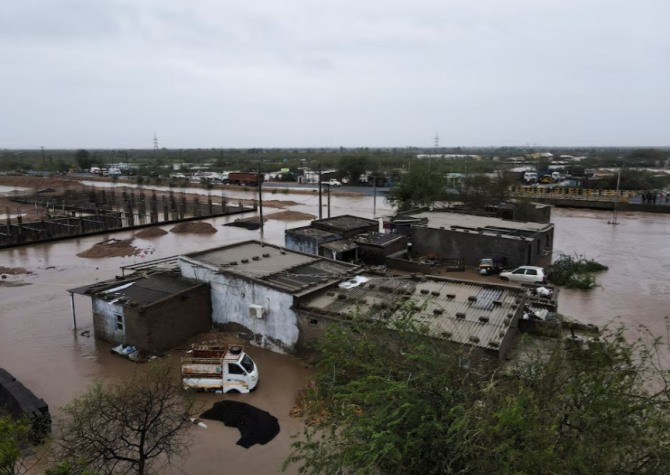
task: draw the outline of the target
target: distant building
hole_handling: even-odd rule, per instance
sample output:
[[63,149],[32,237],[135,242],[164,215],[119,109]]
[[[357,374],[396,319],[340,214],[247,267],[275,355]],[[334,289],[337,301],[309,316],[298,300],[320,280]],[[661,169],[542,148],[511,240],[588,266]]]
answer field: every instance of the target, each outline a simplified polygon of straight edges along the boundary
[[411,255],[416,256],[429,256],[439,259],[462,259],[466,266],[476,266],[481,258],[493,256],[504,256],[510,266],[530,265],[547,266],[551,263],[554,237],[554,225],[550,223],[542,223],[510,221],[497,218],[445,212],[424,212],[399,216],[391,223],[395,232],[407,235],[411,243]]

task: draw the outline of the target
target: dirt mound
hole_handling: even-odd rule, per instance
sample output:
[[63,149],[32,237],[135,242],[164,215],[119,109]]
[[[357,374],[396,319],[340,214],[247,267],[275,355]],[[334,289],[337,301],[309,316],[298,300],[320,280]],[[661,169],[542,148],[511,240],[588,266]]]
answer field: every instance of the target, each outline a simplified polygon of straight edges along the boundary
[[160,237],[168,233],[168,232],[159,227],[149,227],[151,228],[146,228],[136,233],[135,236],[136,237],[144,239],[149,238]]
[[16,275],[23,274],[30,274],[33,272],[28,271],[24,268],[20,267],[8,267],[0,266],[0,274]]
[[196,233],[200,234],[215,233],[218,231],[211,224],[202,222],[186,222],[178,224],[169,231],[175,233]]
[[284,211],[270,214],[266,216],[266,220],[270,220],[292,221],[311,220],[316,219],[316,216],[311,214],[293,211]]
[[229,400],[225,400],[220,402],[215,403],[212,408],[200,415],[202,419],[219,420],[229,427],[235,427],[239,429],[241,437],[237,442],[237,445],[248,448],[255,444],[259,444],[263,445],[269,442],[279,433],[280,429],[277,418],[268,413],[253,406],[245,403]]
[[278,208],[284,208],[297,205],[298,203],[294,201],[288,200],[284,201],[280,200],[265,200],[264,198],[263,202],[263,206],[265,207]]
[[77,256],[87,258],[121,257],[137,255],[143,251],[132,246],[133,239],[125,239],[123,240],[111,239],[94,244],[90,249],[77,254]]

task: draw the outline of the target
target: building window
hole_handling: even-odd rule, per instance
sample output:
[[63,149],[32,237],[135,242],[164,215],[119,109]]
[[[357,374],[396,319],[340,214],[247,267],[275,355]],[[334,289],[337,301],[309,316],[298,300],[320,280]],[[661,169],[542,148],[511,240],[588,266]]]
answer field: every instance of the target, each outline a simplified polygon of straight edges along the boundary
[[123,315],[117,314],[115,314],[116,330],[119,331],[124,331],[124,322]]

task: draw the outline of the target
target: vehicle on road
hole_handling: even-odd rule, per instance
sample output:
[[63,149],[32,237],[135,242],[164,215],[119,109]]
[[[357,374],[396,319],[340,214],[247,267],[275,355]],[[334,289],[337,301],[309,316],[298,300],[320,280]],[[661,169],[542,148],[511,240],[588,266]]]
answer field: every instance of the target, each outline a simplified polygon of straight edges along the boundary
[[503,270],[506,264],[506,258],[499,256],[494,257],[481,259],[478,266],[479,272],[482,275],[489,275],[500,274]]
[[244,346],[231,346],[229,347],[221,347],[194,349],[186,351],[181,358],[181,366],[182,382],[185,389],[195,389],[213,391],[221,391],[225,393],[248,393],[254,389],[258,383],[259,375],[257,367],[253,360],[244,351]]
[[539,283],[543,284],[547,283],[546,274],[542,267],[532,266],[522,266],[510,271],[505,271],[500,273],[500,279],[508,281],[514,281],[530,283]]
[[258,186],[258,183],[264,181],[264,175],[256,172],[229,172],[226,174],[222,174],[221,180],[223,184],[237,185],[244,186]]
[[321,183],[324,184],[322,185],[337,187],[342,186],[342,183],[339,181],[335,179],[330,179]]

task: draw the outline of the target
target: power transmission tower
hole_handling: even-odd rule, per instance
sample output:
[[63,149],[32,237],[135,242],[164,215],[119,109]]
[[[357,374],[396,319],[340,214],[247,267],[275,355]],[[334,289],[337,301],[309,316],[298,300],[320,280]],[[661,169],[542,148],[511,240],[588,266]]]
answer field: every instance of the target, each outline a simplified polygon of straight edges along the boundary
[[154,134],[153,141],[154,151],[158,151],[159,148],[157,136],[156,131]]

